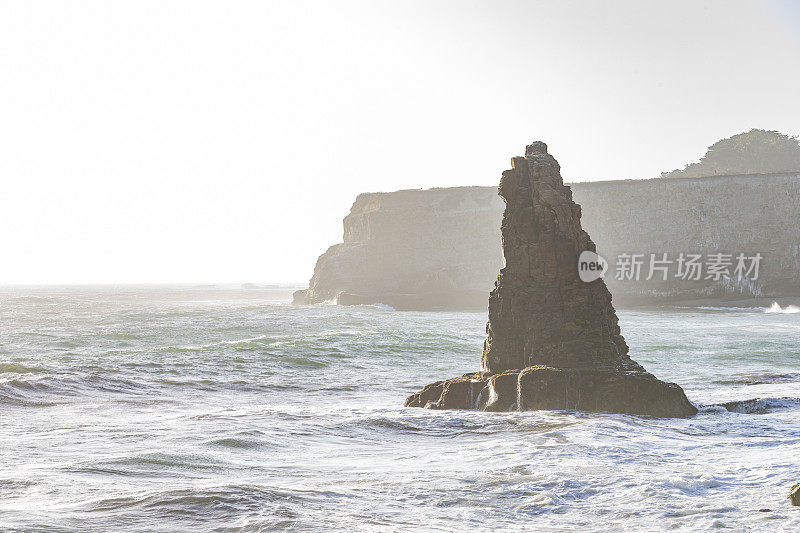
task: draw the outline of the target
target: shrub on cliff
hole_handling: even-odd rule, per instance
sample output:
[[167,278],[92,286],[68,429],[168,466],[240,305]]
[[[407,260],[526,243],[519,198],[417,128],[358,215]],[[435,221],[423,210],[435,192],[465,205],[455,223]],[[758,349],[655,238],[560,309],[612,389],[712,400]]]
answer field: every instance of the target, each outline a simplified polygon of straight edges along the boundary
[[678,169],[660,175],[666,178],[689,178],[718,175],[779,173],[784,172],[800,172],[800,144],[797,137],[785,135],[777,131],[753,129],[748,132],[739,134],[719,141],[709,147],[705,155],[697,162],[686,165],[683,170]]

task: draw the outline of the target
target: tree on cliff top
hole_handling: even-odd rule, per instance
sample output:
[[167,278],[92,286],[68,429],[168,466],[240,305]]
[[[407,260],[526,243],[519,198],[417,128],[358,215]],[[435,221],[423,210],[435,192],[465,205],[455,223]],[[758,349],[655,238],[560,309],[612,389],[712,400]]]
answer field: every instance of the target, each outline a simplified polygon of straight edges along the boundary
[[718,175],[755,174],[790,172],[800,172],[800,143],[797,137],[785,135],[775,131],[753,129],[748,132],[735,135],[717,142],[709,147],[705,155],[697,162],[686,165],[683,170],[678,169],[660,175],[666,178],[689,178]]

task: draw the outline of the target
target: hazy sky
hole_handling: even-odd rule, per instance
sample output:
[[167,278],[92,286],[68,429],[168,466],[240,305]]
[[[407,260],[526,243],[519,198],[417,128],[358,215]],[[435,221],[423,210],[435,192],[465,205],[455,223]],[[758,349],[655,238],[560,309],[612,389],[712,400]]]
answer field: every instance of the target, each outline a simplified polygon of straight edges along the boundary
[[0,0],[0,244],[0,283],[171,282],[256,282],[307,281],[318,255],[341,238],[341,222],[358,192],[463,185],[497,185],[501,171],[534,139],[547,141],[567,181],[652,177],[695,160],[717,139],[755,127],[800,134],[800,2],[737,1],[474,1],[256,2],[148,1],[46,2]]

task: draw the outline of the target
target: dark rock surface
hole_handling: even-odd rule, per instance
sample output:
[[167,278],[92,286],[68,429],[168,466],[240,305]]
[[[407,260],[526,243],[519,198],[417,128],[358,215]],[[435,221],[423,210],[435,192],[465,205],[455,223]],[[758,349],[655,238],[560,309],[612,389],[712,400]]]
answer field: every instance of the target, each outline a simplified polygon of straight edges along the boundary
[[630,358],[609,293],[602,279],[587,283],[578,278],[578,259],[582,251],[595,251],[595,245],[580,225],[581,207],[573,201],[570,188],[563,184],[558,163],[547,151],[545,143],[535,142],[527,147],[525,156],[512,158],[512,170],[504,171],[498,191],[506,204],[501,227],[504,263],[489,299],[489,318],[482,360],[482,371],[430,385],[407,399],[406,405],[442,409],[481,409],[492,411],[550,409],[572,409],[670,417],[691,416],[697,412],[678,385],[660,381]]
[[795,506],[800,506],[800,483],[793,486],[790,490],[789,498],[792,505]]
[[628,358],[628,348],[620,332],[610,293],[601,279],[588,284],[578,279],[578,256],[585,250],[596,252],[596,247],[580,224],[581,207],[572,200],[571,188],[563,185],[558,164],[541,142],[526,147],[526,156],[512,158],[512,169],[504,172],[499,187],[499,194],[507,204],[501,226],[503,252],[505,261],[489,298],[489,318],[482,362],[483,369],[492,373],[535,365],[545,365],[563,368],[608,366],[617,369],[642,370]]

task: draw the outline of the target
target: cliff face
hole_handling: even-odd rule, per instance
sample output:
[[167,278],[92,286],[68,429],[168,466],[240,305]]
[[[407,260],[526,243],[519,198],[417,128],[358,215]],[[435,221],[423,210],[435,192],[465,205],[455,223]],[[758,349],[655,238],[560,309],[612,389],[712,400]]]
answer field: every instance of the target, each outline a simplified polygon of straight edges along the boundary
[[751,286],[739,286],[704,280],[692,282],[676,278],[672,269],[666,283],[658,274],[650,281],[646,280],[645,264],[640,281],[617,280],[611,270],[605,279],[617,303],[654,303],[668,300],[733,296],[800,296],[800,174],[773,174],[674,179],[661,179],[582,183],[572,185],[576,201],[583,206],[584,228],[594,236],[598,251],[614,267],[615,258],[624,253],[642,253],[658,255],[666,253],[673,260],[682,252],[707,255],[720,252],[734,254],[762,254],[759,277]]
[[315,303],[332,300],[342,304],[373,303],[380,302],[399,309],[478,309],[486,307],[486,296],[502,262],[499,225],[503,201],[496,195],[496,188],[478,187],[459,187],[446,189],[410,190],[388,193],[368,193],[359,195],[344,222],[344,242],[331,247],[319,258],[308,289],[295,294],[295,303]]
[[[732,294],[773,296],[800,295],[800,178],[798,173],[697,178],[612,181],[571,184],[575,201],[583,207],[583,227],[592,235],[598,251],[611,266],[605,280],[618,303],[656,303],[673,299],[718,297]],[[459,187],[453,188],[360,194],[344,222],[344,243],[333,246],[319,258],[308,289],[295,294],[295,303],[315,303],[334,299],[343,304],[380,302],[399,309],[486,309],[486,294],[491,290],[502,262],[499,227],[504,205],[495,187]],[[646,281],[649,255],[668,253],[671,260],[681,253],[762,253],[759,278],[752,286],[732,286],[705,280],[691,282],[675,278],[672,272],[666,282],[658,275]],[[624,252],[646,254],[640,280],[615,280],[615,258]]]

